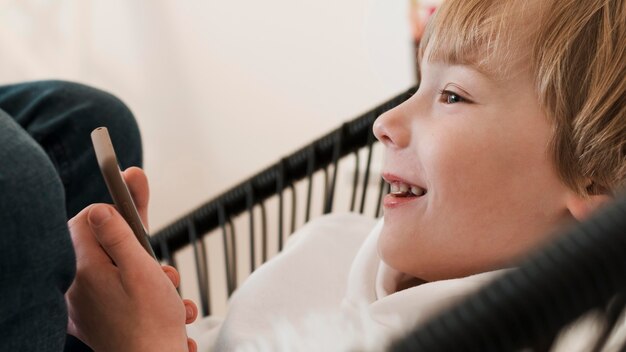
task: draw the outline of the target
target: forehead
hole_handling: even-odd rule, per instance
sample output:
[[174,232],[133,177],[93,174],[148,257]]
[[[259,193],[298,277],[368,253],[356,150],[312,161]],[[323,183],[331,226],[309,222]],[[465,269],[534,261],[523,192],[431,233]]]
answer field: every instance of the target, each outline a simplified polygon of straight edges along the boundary
[[462,65],[469,66],[493,78],[502,78],[510,75],[512,71],[526,66],[531,48],[530,44],[533,36],[532,28],[536,27],[537,10],[536,6],[531,6],[532,1],[514,0],[447,0],[432,18],[421,41],[418,60],[425,60],[455,65]]

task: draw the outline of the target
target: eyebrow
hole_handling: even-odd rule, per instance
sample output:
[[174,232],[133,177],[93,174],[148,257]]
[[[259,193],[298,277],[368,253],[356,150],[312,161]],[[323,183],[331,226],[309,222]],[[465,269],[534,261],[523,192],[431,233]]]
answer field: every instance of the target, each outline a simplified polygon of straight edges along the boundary
[[[437,59],[429,61],[436,64],[438,63],[453,66],[462,66],[470,69],[482,75],[488,79],[497,82],[502,78],[495,73],[491,71],[480,68],[479,65],[469,62],[462,62],[458,60],[450,60]],[[422,64],[423,58],[417,63],[417,74],[421,81],[422,73]]]
[[[458,66],[464,66],[474,70],[491,80],[498,81],[501,77],[493,70],[489,70],[476,63],[475,60],[464,60],[450,59],[450,55],[439,54],[436,58],[430,57],[430,62],[435,63],[442,63],[447,65]],[[421,64],[426,56],[419,52],[417,67],[418,71],[417,73],[420,78],[422,77],[421,68]]]

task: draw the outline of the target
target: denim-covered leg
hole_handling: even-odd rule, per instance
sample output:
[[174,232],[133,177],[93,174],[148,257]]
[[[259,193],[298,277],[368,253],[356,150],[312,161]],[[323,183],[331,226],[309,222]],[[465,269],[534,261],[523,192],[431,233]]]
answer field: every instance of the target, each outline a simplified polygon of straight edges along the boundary
[[64,293],[72,282],[75,272],[75,259],[66,219],[64,190],[60,179],[53,165],[44,151],[12,118],[0,109],[0,351],[62,351],[66,336],[67,314]]
[[[138,127],[129,109],[117,98],[105,92],[79,84],[60,81],[38,81],[0,87],[0,108],[7,112],[44,149],[61,179],[66,198],[67,219],[72,217],[89,204],[100,202],[111,202],[99,171],[91,143],[90,134],[95,127],[106,126],[109,130],[122,168],[133,166],[141,166],[142,158],[141,142]],[[89,349],[72,336],[68,336],[65,351],[88,351]]]
[[108,93],[81,84],[59,81],[38,81],[0,87],[0,107],[15,119],[43,148],[50,157],[62,180],[66,196],[68,218],[72,217],[86,206],[98,202],[111,202],[98,168],[91,142],[90,133],[95,127],[104,126],[108,128],[122,169],[132,166],[141,166],[142,160],[141,140],[137,124],[131,112],[119,99]]

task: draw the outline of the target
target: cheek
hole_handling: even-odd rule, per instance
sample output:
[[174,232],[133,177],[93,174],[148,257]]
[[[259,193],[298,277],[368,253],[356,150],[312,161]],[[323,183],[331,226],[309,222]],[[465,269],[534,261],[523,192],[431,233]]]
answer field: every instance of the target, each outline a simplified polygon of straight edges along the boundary
[[519,133],[507,134],[508,129],[500,127],[496,124],[486,127],[456,125],[443,127],[423,140],[419,148],[420,158],[424,164],[428,179],[432,184],[431,205],[437,205],[447,209],[458,208],[458,211],[472,217],[479,211],[497,211],[505,204],[509,204],[517,199],[523,200],[542,187],[537,187],[546,177],[551,178],[549,164],[546,159],[545,150],[546,141],[531,136],[527,138]]
[[499,164],[503,159],[500,155],[501,146],[496,145],[486,136],[482,133],[459,133],[452,127],[431,135],[423,140],[419,148],[420,156],[430,185],[429,190],[430,194],[429,201],[431,205],[435,204],[452,206],[459,202],[475,201],[476,195],[484,193],[493,182],[493,178],[500,176],[497,170]]

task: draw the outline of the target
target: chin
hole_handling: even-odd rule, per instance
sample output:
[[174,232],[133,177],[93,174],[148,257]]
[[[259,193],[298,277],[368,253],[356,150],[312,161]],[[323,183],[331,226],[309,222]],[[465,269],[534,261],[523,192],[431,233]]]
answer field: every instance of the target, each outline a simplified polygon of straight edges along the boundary
[[407,256],[407,245],[401,241],[397,241],[398,237],[396,233],[392,235],[385,233],[384,228],[378,240],[377,250],[379,258],[388,266],[397,271],[414,276],[415,267],[417,265],[406,258],[414,255]]
[[[463,273],[458,270],[460,268],[447,268],[439,262],[431,262],[425,255],[428,253],[423,253],[416,250],[411,252],[406,245],[402,246],[402,243],[395,243],[390,241],[386,241],[382,233],[378,243],[378,255],[383,262],[391,268],[399,272],[427,282],[456,278],[465,276],[472,273]],[[437,260],[441,258],[429,258]],[[422,260],[415,260],[418,258]]]
[[379,236],[377,243],[377,248],[378,256],[386,263],[390,266],[389,260],[393,258],[398,251],[396,250],[397,245],[394,236],[392,236],[393,232],[388,226],[389,225],[385,224],[382,229]]

